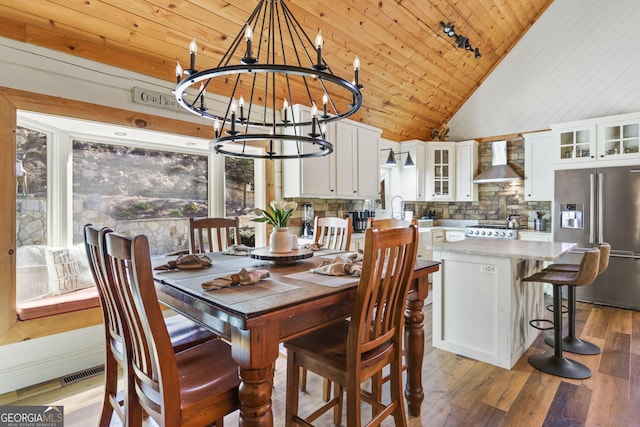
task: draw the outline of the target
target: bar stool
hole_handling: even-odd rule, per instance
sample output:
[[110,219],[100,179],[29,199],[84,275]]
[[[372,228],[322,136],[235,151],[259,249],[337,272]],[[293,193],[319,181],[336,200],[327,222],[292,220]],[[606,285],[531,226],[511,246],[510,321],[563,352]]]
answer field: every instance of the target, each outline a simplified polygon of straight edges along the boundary
[[[562,347],[564,351],[585,355],[592,355],[599,354],[601,350],[598,346],[576,337],[575,332],[576,302],[576,286],[569,285],[567,295],[568,329],[568,335],[562,338]],[[602,274],[608,268],[611,245],[603,242],[598,245],[600,252],[598,275]],[[579,270],[580,264],[570,264],[554,263],[545,268],[545,271],[555,271],[574,272]],[[544,342],[553,347],[555,338],[551,336],[546,336]]]
[[[528,362],[538,370],[561,377],[575,379],[584,379],[591,376],[591,370],[586,366],[576,361],[563,357],[563,342],[561,338],[562,332],[562,300],[561,289],[563,285],[582,286],[589,284],[594,280],[598,273],[600,253],[599,249],[593,248],[585,252],[579,267],[578,271],[564,271],[544,270],[526,278],[522,281],[545,283],[551,283],[553,287],[553,310],[554,354],[536,354],[529,357]],[[545,329],[533,324],[537,320],[531,320],[530,325],[539,329]]]

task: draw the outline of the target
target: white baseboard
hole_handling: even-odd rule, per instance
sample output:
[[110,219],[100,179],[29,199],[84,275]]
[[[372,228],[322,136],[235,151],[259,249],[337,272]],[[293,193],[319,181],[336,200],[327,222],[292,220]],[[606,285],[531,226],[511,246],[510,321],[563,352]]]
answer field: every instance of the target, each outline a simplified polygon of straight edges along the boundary
[[104,364],[104,330],[102,324],[90,327],[7,345],[0,347],[0,394],[16,390]]

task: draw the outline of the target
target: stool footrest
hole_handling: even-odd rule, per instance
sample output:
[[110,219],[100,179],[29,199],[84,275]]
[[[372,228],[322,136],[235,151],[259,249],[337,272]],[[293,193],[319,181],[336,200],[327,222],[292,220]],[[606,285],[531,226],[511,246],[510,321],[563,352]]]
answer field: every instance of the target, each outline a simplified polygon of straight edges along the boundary
[[[545,306],[546,310],[553,313],[554,309],[553,308],[553,304],[549,304]],[[563,305],[562,306],[562,313],[565,314],[569,312],[568,307]]]
[[[529,321],[530,326],[531,326],[536,329],[544,331],[554,329],[554,322],[548,319],[533,319]],[[541,326],[539,325],[540,323],[545,324],[550,324],[550,326]]]

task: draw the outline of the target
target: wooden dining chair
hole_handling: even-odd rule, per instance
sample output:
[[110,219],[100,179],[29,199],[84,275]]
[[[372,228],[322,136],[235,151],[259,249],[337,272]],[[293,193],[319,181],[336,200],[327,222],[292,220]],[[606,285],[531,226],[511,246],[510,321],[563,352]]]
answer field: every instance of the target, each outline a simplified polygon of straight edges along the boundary
[[350,245],[351,235],[353,230],[351,217],[344,218],[334,217],[320,217],[316,216],[314,223],[314,243],[319,244],[322,249],[341,250],[348,250]]
[[[139,235],[132,238],[116,233],[108,233],[105,237],[105,268],[112,273],[119,294],[123,302],[124,312],[132,345],[125,346],[132,365],[132,381],[139,406],[161,427],[196,426],[222,426],[224,416],[239,408],[238,390],[240,382],[237,365],[232,359],[230,345],[222,340],[211,340],[175,353],[163,320],[154,283],[147,236]],[[140,414],[134,414],[137,420]]]
[[[126,354],[125,347],[131,343],[129,332],[123,312],[122,303],[116,290],[111,274],[105,269],[103,256],[105,235],[113,231],[107,227],[100,228],[89,224],[84,227],[84,235],[85,247],[91,271],[95,280],[102,310],[105,328],[105,386],[102,410],[99,425],[103,427],[110,426],[114,411],[124,425],[136,425],[140,420],[132,419],[138,412],[130,406],[131,401],[136,406],[136,400],[133,394],[132,368]],[[218,336],[181,315],[177,315],[164,318],[174,351],[178,352],[209,340],[218,338]],[[124,376],[124,387],[120,391],[118,387],[120,369]]]
[[[368,221],[368,228],[377,228],[381,229],[399,227],[408,227],[412,222],[411,220],[407,220],[386,218],[381,219],[369,218]],[[414,221],[417,223],[417,220]]]
[[190,218],[190,253],[198,253],[223,251],[234,244],[240,244],[240,235],[239,218],[201,218],[200,219]]
[[[404,228],[368,229],[365,233],[365,250],[362,271],[350,320],[336,322],[284,343],[287,353],[287,393],[285,417],[285,425],[308,425],[329,409],[334,408],[334,424],[341,424],[341,412],[335,409],[341,408],[343,401],[343,390],[346,391],[347,406],[347,427],[362,426],[361,401],[367,402],[377,409],[377,413],[367,425],[378,425],[386,417],[393,416],[396,426],[406,426],[402,385],[402,343],[405,303],[415,263],[418,239],[418,228],[416,223]],[[339,385],[339,390],[332,399],[305,419],[298,413],[300,366],[322,376]],[[386,405],[361,389],[362,382],[377,375],[386,365],[390,365],[390,402]]]

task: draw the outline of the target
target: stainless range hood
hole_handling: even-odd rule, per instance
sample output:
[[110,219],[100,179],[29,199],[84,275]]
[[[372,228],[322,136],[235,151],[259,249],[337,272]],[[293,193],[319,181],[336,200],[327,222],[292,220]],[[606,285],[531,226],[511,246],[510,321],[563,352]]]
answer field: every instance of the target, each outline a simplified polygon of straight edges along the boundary
[[473,179],[473,183],[496,183],[514,181],[523,179],[520,175],[507,164],[507,143],[506,139],[501,141],[496,141],[492,143],[492,166],[482,172]]

